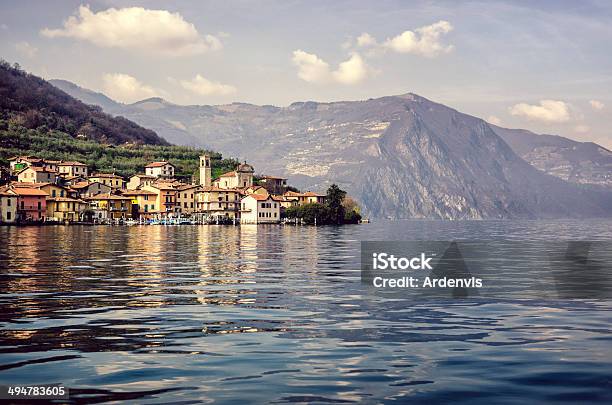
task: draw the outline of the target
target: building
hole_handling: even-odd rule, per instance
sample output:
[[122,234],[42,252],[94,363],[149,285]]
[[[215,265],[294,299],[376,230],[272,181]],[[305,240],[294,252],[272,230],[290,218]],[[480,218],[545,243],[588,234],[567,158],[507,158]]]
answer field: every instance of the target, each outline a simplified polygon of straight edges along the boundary
[[276,223],[280,223],[280,202],[274,197],[270,195],[250,194],[241,199],[240,222],[244,224]]
[[84,181],[70,185],[70,189],[77,193],[80,198],[89,197],[102,193],[107,194],[111,193],[112,189],[110,186],[97,182]]
[[88,203],[82,200],[68,197],[49,197],[47,200],[47,205],[46,220],[66,221],[73,222],[82,220],[83,213],[88,207]]
[[158,193],[146,190],[130,190],[123,193],[123,196],[131,198],[131,210],[132,218],[137,219],[141,218],[150,219],[154,218],[158,213],[158,207],[156,204]]
[[266,188],[270,194],[276,194],[280,195],[284,193],[286,189],[287,185],[287,179],[279,177],[271,176],[264,176],[259,180],[259,184]]
[[57,164],[57,169],[60,174],[64,174],[70,176],[79,176],[88,177],[88,168],[86,164],[80,162],[72,161],[67,161],[65,162],[61,162]]
[[105,173],[98,173],[90,176],[89,179],[90,182],[97,182],[108,186],[113,189],[118,190],[116,189],[122,190],[126,188],[126,181],[120,176],[115,174]]
[[13,173],[17,173],[30,166],[34,166],[43,167],[43,159],[38,158],[31,156],[17,156],[15,157],[9,158],[9,162],[10,168]]
[[240,200],[243,195],[241,191],[237,189],[226,189],[212,186],[210,187],[201,187],[196,193],[196,213],[200,218],[219,219],[238,219],[240,215]]
[[180,207],[180,212],[183,214],[189,215],[193,214],[196,210],[196,193],[199,187],[200,186],[194,185],[181,185],[176,188],[176,199],[178,207]]
[[47,194],[43,191],[37,188],[21,187],[14,187],[11,189],[17,196],[17,217],[18,221],[44,221],[46,213],[46,200]]
[[144,186],[153,184],[157,179],[157,177],[149,175],[141,174],[138,174],[131,176],[126,186],[128,190],[134,190],[139,189]]
[[212,185],[212,171],[211,160],[210,155],[206,154],[200,156],[199,181],[200,186],[209,187]]
[[162,178],[170,178],[174,177],[175,171],[175,166],[167,161],[160,161],[158,162],[152,162],[145,166],[145,174],[151,176]]
[[253,185],[253,180],[254,168],[250,165],[245,162],[245,163],[238,165],[235,171],[228,172],[223,174],[217,179],[213,182],[212,186],[224,189],[241,188],[245,188],[249,187]]
[[43,167],[35,166],[28,166],[22,170],[17,173],[18,182],[33,183],[57,183],[57,173]]
[[0,190],[0,223],[5,224],[11,224],[16,222],[17,218],[17,212],[18,198],[17,194],[7,187],[2,187]]
[[155,203],[160,217],[177,216],[180,214],[180,208],[177,204],[177,187],[174,183],[166,182],[157,182],[151,185],[145,186],[141,189],[150,191],[156,194],[156,198]]
[[128,196],[123,196],[112,194],[104,193],[85,198],[85,201],[89,203],[89,207],[88,208],[92,210],[94,219],[99,220],[105,220],[124,219],[131,218],[131,206],[132,198]]
[[74,184],[83,182],[87,182],[89,180],[84,176],[75,176],[63,173],[59,173],[58,176],[58,183],[63,185],[64,186],[70,186]]
[[316,203],[323,204],[326,202],[326,194],[322,194],[308,191],[309,192],[302,193],[298,195],[298,204],[301,205],[312,203]]

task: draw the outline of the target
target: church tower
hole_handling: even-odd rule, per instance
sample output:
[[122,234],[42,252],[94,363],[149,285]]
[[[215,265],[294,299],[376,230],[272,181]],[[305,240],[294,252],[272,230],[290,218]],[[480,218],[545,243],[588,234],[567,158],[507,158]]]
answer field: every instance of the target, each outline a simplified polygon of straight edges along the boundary
[[200,156],[200,166],[199,170],[200,178],[200,185],[207,187],[211,186],[211,176],[212,178],[211,166],[210,155],[207,154]]

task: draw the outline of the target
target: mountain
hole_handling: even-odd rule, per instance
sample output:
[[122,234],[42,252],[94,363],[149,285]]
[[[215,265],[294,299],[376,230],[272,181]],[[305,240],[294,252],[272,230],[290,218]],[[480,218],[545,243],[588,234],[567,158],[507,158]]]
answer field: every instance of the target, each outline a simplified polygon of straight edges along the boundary
[[51,130],[58,130],[73,136],[110,144],[119,144],[128,143],[158,145],[168,145],[168,142],[151,130],[142,127],[122,117],[114,117],[103,112],[100,107],[87,105],[71,96],[40,78],[22,71],[18,66],[12,67],[5,61],[0,61],[0,119],[30,129],[42,127]]
[[375,99],[326,103],[298,102],[286,107],[262,106],[240,103],[218,106],[178,106],[157,98],[125,106],[121,113],[147,127],[156,129],[176,143],[170,132],[166,135],[158,124],[162,121],[190,135],[190,141],[236,156],[247,158],[260,173],[285,175],[302,189],[323,190],[334,181],[360,201],[368,215],[376,217],[473,219],[488,218],[546,218],[612,216],[612,193],[591,187],[572,184],[541,172],[525,161],[483,120],[462,113],[414,94],[406,94]]
[[96,105],[102,108],[107,113],[112,114],[120,111],[123,105],[113,100],[104,94],[83,88],[71,82],[64,80],[53,79],[48,81],[49,83],[82,102],[89,105]]
[[591,142],[579,142],[555,135],[538,135],[526,130],[518,129],[507,129],[492,125],[490,126],[516,153],[535,167],[544,172],[574,183],[599,185],[612,189],[612,151]]

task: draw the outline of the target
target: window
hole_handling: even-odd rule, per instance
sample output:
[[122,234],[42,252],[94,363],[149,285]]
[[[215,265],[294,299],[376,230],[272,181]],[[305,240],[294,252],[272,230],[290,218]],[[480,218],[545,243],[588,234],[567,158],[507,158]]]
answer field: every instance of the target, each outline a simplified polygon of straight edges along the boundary
[[[7,220],[11,220],[11,216],[12,214],[9,210],[7,213]],[[9,201],[10,203],[10,198]]]
[[64,190],[60,190],[60,197],[64,197]]
[[53,198],[56,197],[56,190],[52,190],[51,195]]
[[190,208],[194,208],[194,203],[192,202],[190,202]]
[[23,210],[25,208],[24,203],[24,201],[21,201],[21,209]]
[[41,208],[41,204],[40,200],[37,204],[38,208],[38,210],[41,210],[42,206]]
[[8,198],[7,201],[7,206],[11,206],[11,198]]
[[275,211],[274,215],[275,219],[277,217],[277,213]]

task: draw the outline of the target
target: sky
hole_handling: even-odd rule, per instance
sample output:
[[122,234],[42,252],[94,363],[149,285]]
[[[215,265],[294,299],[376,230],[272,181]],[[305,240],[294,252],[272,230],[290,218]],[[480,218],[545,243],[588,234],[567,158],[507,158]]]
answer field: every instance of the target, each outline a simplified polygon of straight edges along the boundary
[[582,141],[594,141],[612,150],[612,2],[608,1],[368,1],[230,1],[88,1],[57,0],[52,2],[23,0],[18,2],[0,2],[0,57],[46,79],[64,79],[127,103],[158,95],[176,104],[223,104],[238,102],[284,106],[296,101],[326,101],[357,100],[411,92],[504,127],[528,129],[538,133],[556,134]]

